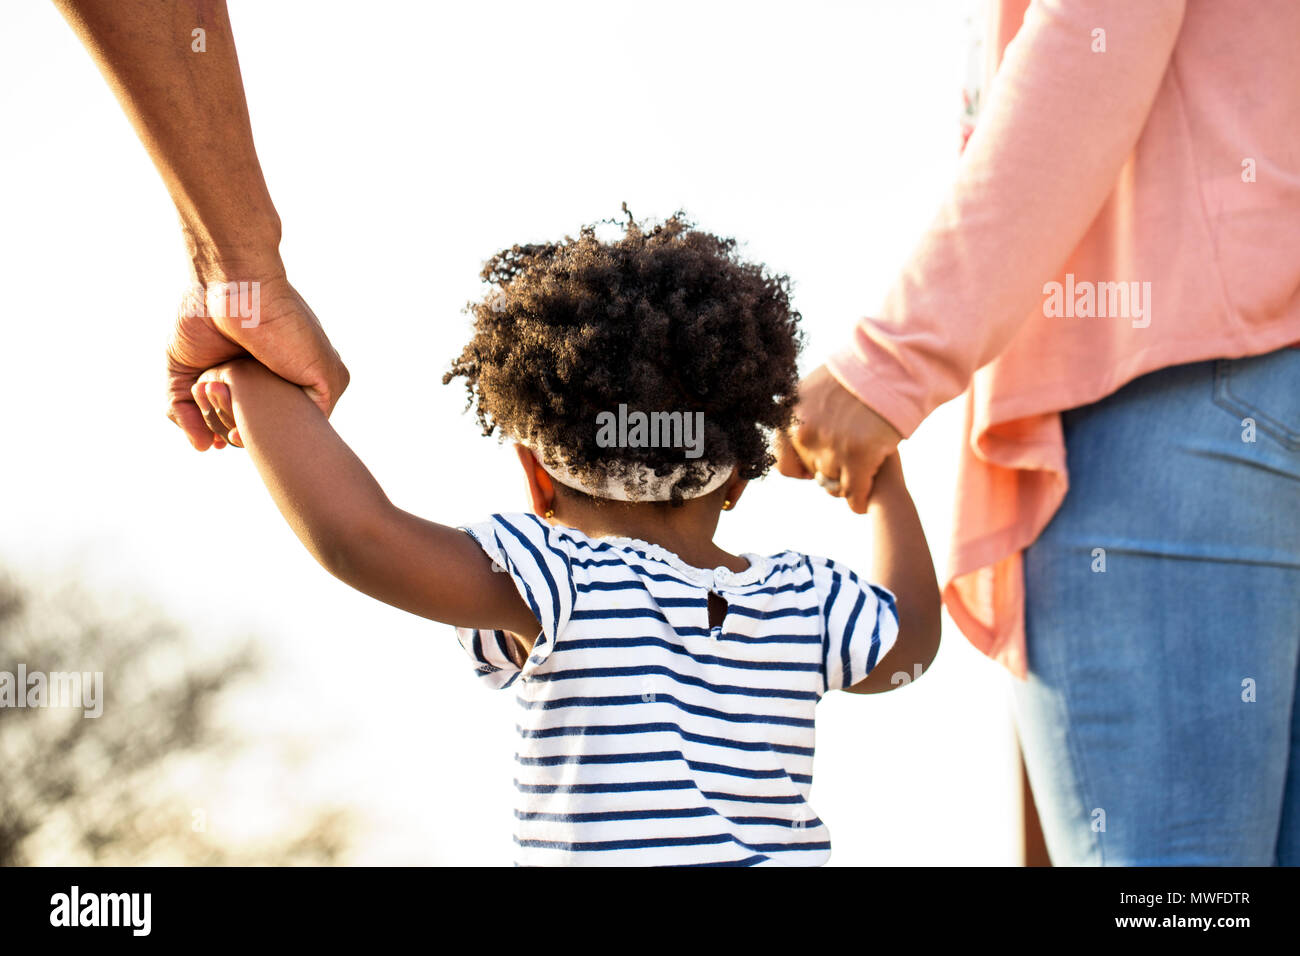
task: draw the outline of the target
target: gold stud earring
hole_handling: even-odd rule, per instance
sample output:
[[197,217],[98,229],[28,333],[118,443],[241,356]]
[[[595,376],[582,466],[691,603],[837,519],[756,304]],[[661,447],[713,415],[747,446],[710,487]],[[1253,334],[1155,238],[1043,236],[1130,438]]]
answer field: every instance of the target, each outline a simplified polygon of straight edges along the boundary
[[732,504],[731,499],[725,499],[721,508],[725,511],[731,510]]
[[552,518],[554,515],[554,509],[547,509],[544,515],[545,518],[548,519]]

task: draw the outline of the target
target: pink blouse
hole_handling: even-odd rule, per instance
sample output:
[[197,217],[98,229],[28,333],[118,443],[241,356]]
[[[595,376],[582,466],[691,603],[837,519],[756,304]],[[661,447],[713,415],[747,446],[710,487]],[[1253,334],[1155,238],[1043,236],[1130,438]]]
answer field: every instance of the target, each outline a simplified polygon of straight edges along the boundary
[[1260,354],[1300,341],[1300,1],[1140,0],[998,0],[990,26],[984,101],[948,198],[877,313],[859,321],[850,345],[827,363],[839,381],[908,436],[935,407],[965,391],[966,411],[945,602],[956,624],[977,647],[1022,677],[1026,674],[1021,553],[1050,521],[1069,487],[1059,411],[1097,401],[1143,373],[1195,360]]

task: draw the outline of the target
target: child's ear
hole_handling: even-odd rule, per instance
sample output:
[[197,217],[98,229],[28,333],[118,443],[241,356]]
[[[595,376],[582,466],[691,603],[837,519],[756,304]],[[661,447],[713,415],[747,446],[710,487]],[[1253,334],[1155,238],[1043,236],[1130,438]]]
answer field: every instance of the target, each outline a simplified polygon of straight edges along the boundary
[[516,442],[514,448],[524,470],[528,486],[532,508],[537,515],[544,516],[554,508],[555,489],[552,478],[542,467],[532,450]]
[[750,481],[737,477],[735,471],[722,487],[722,502],[731,502],[723,510],[733,510]]

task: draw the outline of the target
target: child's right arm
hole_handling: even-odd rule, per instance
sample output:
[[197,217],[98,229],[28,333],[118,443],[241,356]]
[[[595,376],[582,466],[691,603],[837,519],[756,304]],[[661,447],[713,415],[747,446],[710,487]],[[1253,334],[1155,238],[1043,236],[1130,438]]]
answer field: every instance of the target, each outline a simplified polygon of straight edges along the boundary
[[281,378],[253,360],[243,358],[207,371],[194,388],[194,396],[206,418],[219,417],[226,430],[236,426],[238,440],[247,450],[282,515],[308,550],[325,569],[357,590],[409,612],[457,626],[505,630],[530,640],[538,634],[538,622],[507,574],[493,572],[491,560],[471,537],[458,529],[423,520],[394,506],[356,455],[345,444],[303,389]]
[[938,651],[941,626],[941,603],[933,563],[917,512],[905,485],[899,456],[896,452],[887,457],[876,475],[868,510],[872,523],[873,552],[872,580],[895,594],[900,629],[894,645],[865,679],[846,689],[854,693],[874,693],[892,690],[901,685],[894,677],[901,673],[907,675],[903,683],[909,682],[930,666]]

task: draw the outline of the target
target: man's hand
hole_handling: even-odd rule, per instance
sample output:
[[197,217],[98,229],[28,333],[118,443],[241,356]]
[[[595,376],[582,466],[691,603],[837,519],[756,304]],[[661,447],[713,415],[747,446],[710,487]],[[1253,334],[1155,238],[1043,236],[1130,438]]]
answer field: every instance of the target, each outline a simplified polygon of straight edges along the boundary
[[[314,313],[283,275],[259,281],[259,312],[255,324],[245,329],[237,309],[206,308],[201,287],[189,295],[181,307],[167,352],[169,418],[181,428],[197,450],[225,446],[229,435],[211,430],[193,397],[192,388],[203,371],[248,353],[281,377],[302,387],[327,417],[349,382],[349,373],[329,341]],[[214,302],[214,286],[205,302]],[[228,315],[207,315],[225,311]]]
[[875,475],[885,461],[897,448],[902,436],[895,428],[846,389],[822,365],[801,382],[795,425],[778,439],[777,468],[782,475],[804,479],[817,478],[829,494],[846,499],[854,513],[865,514]]

